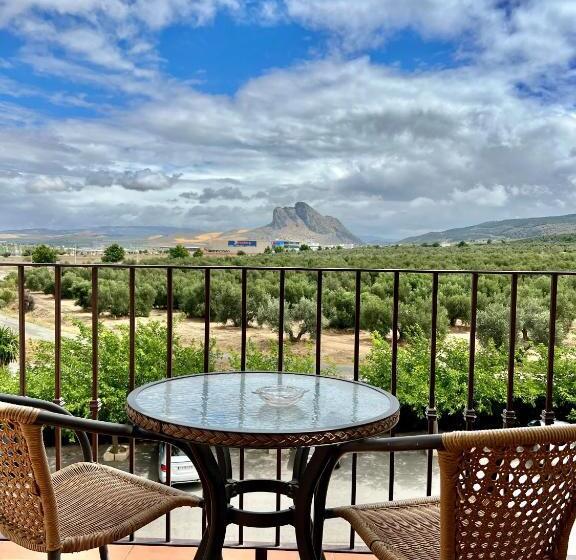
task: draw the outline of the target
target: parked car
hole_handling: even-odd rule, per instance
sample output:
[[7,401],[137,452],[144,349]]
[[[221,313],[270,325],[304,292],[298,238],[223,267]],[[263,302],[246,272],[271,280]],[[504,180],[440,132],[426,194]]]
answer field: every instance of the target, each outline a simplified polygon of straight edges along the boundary
[[[198,473],[194,465],[185,453],[177,447],[171,446],[171,480],[172,484],[196,483],[200,481]],[[159,444],[158,457],[158,480],[162,483],[166,483],[167,477],[167,461],[166,444],[162,442]]]
[[[545,424],[544,420],[539,419],[535,419],[528,422],[527,426],[532,427],[544,426]],[[555,420],[554,423],[555,424],[559,425],[564,424],[570,424],[567,422],[559,420]]]

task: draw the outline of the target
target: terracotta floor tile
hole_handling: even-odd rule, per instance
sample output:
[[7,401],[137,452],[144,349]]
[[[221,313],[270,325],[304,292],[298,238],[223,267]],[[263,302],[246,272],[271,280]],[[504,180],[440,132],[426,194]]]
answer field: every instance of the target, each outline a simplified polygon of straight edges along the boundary
[[[11,542],[0,542],[0,560],[46,560],[46,554],[34,552],[30,551]],[[109,546],[110,560],[126,560],[133,546]],[[98,550],[92,550],[78,553],[73,556],[65,555],[64,558],[68,557],[77,560],[99,560],[99,555]]]
[[[192,560],[196,549],[191,547],[175,547],[169,548],[162,546],[117,545],[109,547],[110,560]],[[0,560],[45,560],[46,555],[42,553],[31,552],[9,541],[0,542]],[[255,556],[254,550],[248,549],[226,549],[222,560],[254,560]],[[346,553],[326,553],[326,560],[374,560],[375,556]],[[273,551],[268,552],[268,560],[298,560],[298,553],[290,551]],[[98,550],[92,550],[72,555],[63,555],[64,560],[99,560]]]
[[125,560],[193,560],[196,550],[194,547],[176,547],[154,546],[134,546]]

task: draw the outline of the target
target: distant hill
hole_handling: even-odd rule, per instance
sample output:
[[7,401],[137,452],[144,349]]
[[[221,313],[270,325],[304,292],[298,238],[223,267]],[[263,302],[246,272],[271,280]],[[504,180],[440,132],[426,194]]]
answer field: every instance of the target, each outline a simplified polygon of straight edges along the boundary
[[226,232],[201,232],[193,229],[159,226],[124,227],[120,226],[106,226],[72,229],[48,229],[44,228],[0,231],[0,243],[36,244],[45,243],[57,246],[102,247],[114,242],[127,246],[144,246],[153,247],[170,246],[178,244],[205,246],[215,242],[236,239],[252,239],[270,242],[277,239],[328,244],[362,244],[362,240],[349,231],[337,218],[322,215],[305,202],[297,202],[294,207],[279,207],[274,209],[271,223],[266,226],[250,229],[232,229]]
[[187,238],[196,236],[199,232],[179,228],[160,226],[98,226],[94,227],[84,228],[55,229],[43,228],[16,230],[0,230],[0,243],[6,243],[33,244],[44,243],[57,246],[71,246],[78,245],[82,247],[99,247],[115,242],[125,245],[147,245],[154,246],[174,244],[174,239],[178,237]]
[[304,202],[297,202],[294,207],[278,207],[274,209],[272,222],[266,226],[246,231],[244,235],[255,239],[270,240],[279,239],[315,242],[327,244],[362,244],[362,240],[347,229],[337,218],[322,215],[309,205]]
[[467,227],[450,229],[439,232],[430,232],[422,235],[405,238],[399,243],[408,244],[415,244],[441,242],[454,243],[460,241],[481,241],[507,239],[505,240],[523,239],[570,234],[576,233],[576,214],[569,215],[495,221],[491,221]]

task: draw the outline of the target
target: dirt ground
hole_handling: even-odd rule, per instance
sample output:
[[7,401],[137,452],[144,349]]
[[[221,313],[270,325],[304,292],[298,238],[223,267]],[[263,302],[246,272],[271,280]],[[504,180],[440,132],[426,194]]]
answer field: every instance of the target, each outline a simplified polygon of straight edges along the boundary
[[[322,334],[322,358],[327,364],[348,365],[353,363],[354,335],[352,331],[348,332],[325,330]],[[241,328],[212,322],[211,327],[211,337],[215,339],[218,349],[225,353],[239,351],[241,342]],[[35,310],[27,314],[27,321],[37,325],[52,329],[54,325],[54,300],[52,296],[34,292]],[[200,319],[186,319],[183,314],[175,312],[174,317],[175,333],[186,343],[193,341],[204,341],[204,322]],[[91,323],[91,312],[85,312],[71,300],[62,300],[62,334],[74,335],[79,331],[73,324],[78,321],[87,324]],[[247,332],[248,338],[260,348],[265,349],[271,341],[276,343],[278,335],[270,329],[250,327]],[[368,331],[360,331],[360,359],[364,358],[371,349],[371,337]],[[137,317],[137,324],[152,321],[166,322],[166,311],[153,310],[149,318]],[[305,336],[302,342],[291,347],[296,354],[303,355],[313,353],[308,340]],[[120,325],[128,325],[128,318],[113,319],[104,315],[100,321],[109,328],[114,328]],[[5,315],[16,316],[16,307],[2,310]]]

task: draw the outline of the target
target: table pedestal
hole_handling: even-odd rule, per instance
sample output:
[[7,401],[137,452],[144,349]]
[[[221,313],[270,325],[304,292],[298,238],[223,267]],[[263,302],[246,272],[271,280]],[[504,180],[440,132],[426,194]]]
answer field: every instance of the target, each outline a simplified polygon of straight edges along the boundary
[[[316,447],[309,461],[310,448],[300,448],[296,451],[292,480],[258,479],[234,480],[228,448],[217,447],[214,452],[210,446],[182,441],[177,444],[195,464],[203,486],[207,520],[207,527],[195,557],[196,560],[213,560],[221,558],[226,529],[229,524],[260,528],[271,528],[291,525],[295,527],[297,543],[301,560],[320,560],[324,558],[321,548],[326,496],[331,473],[338,459],[335,446]],[[252,492],[267,492],[292,497],[293,505],[287,509],[268,512],[255,512],[234,507],[230,500],[239,495]],[[314,504],[314,520],[311,512]]]

